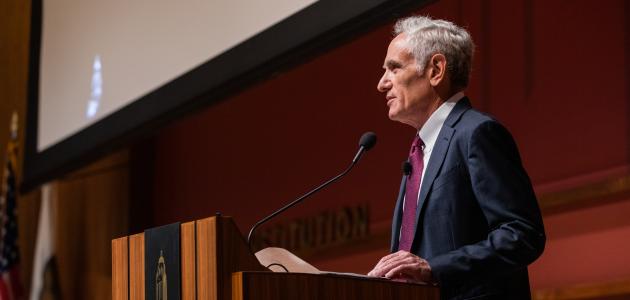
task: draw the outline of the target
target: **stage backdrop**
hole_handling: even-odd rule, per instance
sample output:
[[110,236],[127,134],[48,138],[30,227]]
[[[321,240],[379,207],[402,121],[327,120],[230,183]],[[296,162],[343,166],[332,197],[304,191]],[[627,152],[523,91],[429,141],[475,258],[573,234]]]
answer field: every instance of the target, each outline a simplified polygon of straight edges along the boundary
[[[144,173],[142,179],[151,178],[152,195],[144,200],[152,216],[150,222],[156,225],[199,218],[219,212],[235,217],[242,231],[246,231],[255,221],[344,169],[356,151],[358,137],[369,129],[379,135],[378,143],[346,178],[318,194],[282,218],[281,223],[300,217],[307,217],[327,209],[368,203],[371,235],[379,236],[380,245],[355,243],[355,252],[339,248],[330,253],[311,258],[318,266],[345,271],[368,271],[387,250],[388,231],[401,173],[400,167],[414,134],[413,128],[387,120],[386,98],[375,89],[382,72],[383,59],[391,36],[391,23],[366,35],[242,92],[215,106],[160,131],[153,141],[155,145],[136,152],[133,159],[144,156],[154,148],[151,173]],[[450,20],[469,28],[477,45],[471,85],[466,92],[474,106],[495,116],[512,132],[520,149],[523,161],[542,201],[552,194],[628,176],[630,134],[628,82],[628,5],[623,1],[607,1],[603,4],[590,1],[467,1],[445,0],[416,12]],[[546,287],[578,282],[589,282],[614,277],[630,277],[628,257],[616,255],[616,249],[630,250],[630,245],[623,236],[630,233],[630,221],[604,222],[606,211],[616,210],[628,213],[628,205],[621,205],[586,214],[586,224],[604,224],[586,235],[574,224],[582,221],[557,213],[545,213],[549,242],[543,258],[531,268],[533,287]],[[566,273],[563,268],[582,266],[580,257],[569,250],[579,244],[585,249],[592,249],[588,271]],[[591,197],[595,206],[605,199]],[[608,232],[612,225],[621,231]],[[546,257],[562,263],[551,263]]]

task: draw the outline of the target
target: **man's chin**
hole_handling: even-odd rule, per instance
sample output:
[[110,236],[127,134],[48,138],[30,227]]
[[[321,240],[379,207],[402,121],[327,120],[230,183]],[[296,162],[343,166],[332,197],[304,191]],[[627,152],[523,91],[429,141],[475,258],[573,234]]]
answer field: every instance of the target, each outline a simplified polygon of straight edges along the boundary
[[402,124],[408,125],[417,129],[419,129],[418,128],[414,122],[413,122],[409,119],[401,118],[401,116],[397,114],[393,114],[391,113],[389,114],[388,115],[389,119],[393,121],[398,122]]
[[390,120],[402,123],[406,123],[400,118],[400,115],[395,111],[390,110],[388,114],[388,116]]
[[390,120],[395,121],[399,121],[397,112],[394,110],[390,108],[390,110],[388,112],[388,116]]

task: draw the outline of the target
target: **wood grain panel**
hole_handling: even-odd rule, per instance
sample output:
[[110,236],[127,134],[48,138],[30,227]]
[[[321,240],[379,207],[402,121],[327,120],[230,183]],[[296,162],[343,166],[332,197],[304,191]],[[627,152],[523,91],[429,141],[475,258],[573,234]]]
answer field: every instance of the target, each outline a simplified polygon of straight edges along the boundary
[[197,235],[197,290],[198,300],[217,300],[217,281],[216,250],[216,219],[213,217],[196,221]]
[[129,236],[129,294],[130,300],[145,300],[145,265],[144,232]]
[[196,259],[196,246],[195,225],[195,221],[192,222],[182,223],[180,228],[181,236],[181,249],[180,253],[181,257],[181,295],[183,300],[196,300],[196,271],[195,267]]
[[243,277],[242,273],[232,273],[232,286],[234,287],[232,290],[232,300],[242,300],[245,298],[243,286]]
[[112,247],[112,300],[128,300],[129,292],[128,286],[129,282],[128,273],[128,237],[122,237],[111,241]]
[[212,217],[197,221],[197,293],[198,299],[220,299],[224,300],[231,299],[231,292],[232,288],[231,273],[238,271],[262,271],[266,269],[261,266],[255,257],[250,251],[242,235],[236,226],[232,218],[228,217]]

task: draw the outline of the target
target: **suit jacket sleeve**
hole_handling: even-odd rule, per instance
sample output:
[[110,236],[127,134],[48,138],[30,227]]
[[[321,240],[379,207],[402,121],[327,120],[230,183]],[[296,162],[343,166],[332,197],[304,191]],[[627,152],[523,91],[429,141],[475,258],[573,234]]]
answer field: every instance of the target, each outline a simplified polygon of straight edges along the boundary
[[469,136],[466,162],[474,195],[485,218],[489,229],[486,239],[434,257],[428,260],[435,280],[442,284],[457,281],[505,275],[517,269],[523,268],[540,256],[544,248],[545,238],[541,214],[529,179],[522,165],[516,145],[508,131],[496,121],[490,120],[478,125]]

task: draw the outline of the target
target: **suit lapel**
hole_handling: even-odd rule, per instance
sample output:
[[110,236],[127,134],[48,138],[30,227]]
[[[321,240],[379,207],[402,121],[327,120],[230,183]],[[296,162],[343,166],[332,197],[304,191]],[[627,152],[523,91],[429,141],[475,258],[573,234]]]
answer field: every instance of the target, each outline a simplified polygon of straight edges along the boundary
[[417,207],[416,218],[417,219],[426,201],[426,198],[436,176],[441,167],[450,144],[451,138],[455,131],[456,130],[450,127],[443,126],[434,145],[428,165],[423,178],[420,190],[419,202]]
[[[416,232],[414,236],[417,234],[419,219],[426,204],[427,197],[435,179],[441,168],[450,145],[451,139],[456,130],[454,127],[459,120],[462,114],[471,107],[468,99],[464,96],[455,106],[448,116],[444,123],[436,140],[422,181],[420,190],[419,201],[416,212]],[[413,249],[413,244],[418,242],[414,237],[414,243],[411,244]]]

